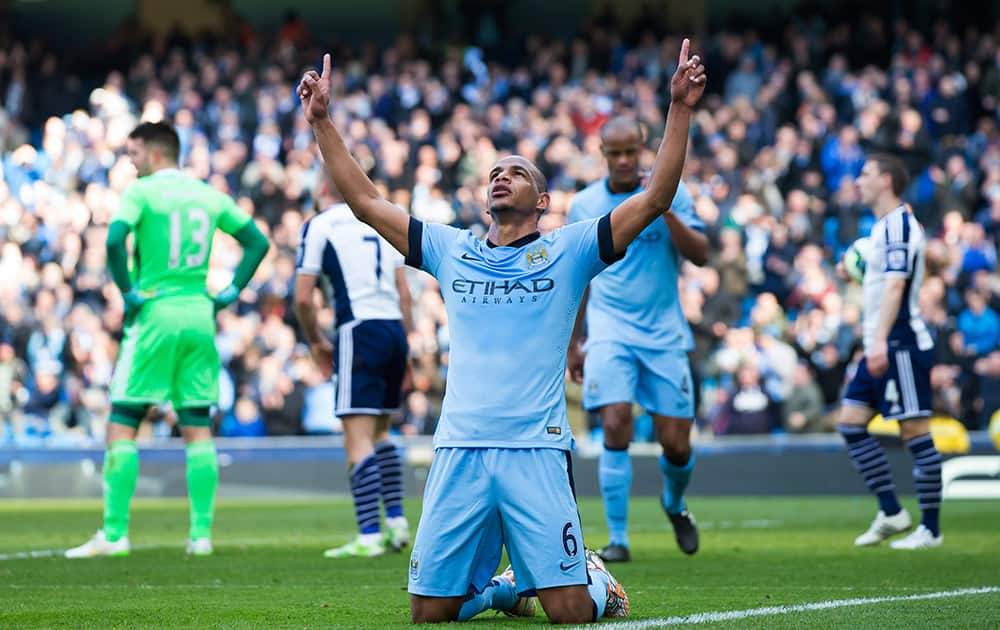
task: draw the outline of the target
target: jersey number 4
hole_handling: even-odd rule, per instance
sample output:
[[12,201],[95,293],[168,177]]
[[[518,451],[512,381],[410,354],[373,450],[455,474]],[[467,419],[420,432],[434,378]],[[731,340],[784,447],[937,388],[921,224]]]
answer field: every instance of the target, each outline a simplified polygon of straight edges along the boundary
[[182,216],[182,211],[175,211],[170,214],[170,235],[168,268],[175,269],[181,266],[181,252],[183,241],[188,240],[197,248],[183,257],[184,267],[200,267],[205,263],[209,250],[208,240],[210,221],[208,214],[200,208],[194,208],[187,211],[186,216],[186,222]]

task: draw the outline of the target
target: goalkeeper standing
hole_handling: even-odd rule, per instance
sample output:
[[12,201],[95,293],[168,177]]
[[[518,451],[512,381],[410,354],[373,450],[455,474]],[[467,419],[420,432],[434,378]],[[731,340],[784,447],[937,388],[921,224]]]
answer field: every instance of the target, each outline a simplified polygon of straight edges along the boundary
[[[150,406],[170,402],[175,409],[186,446],[187,483],[190,500],[190,531],[187,553],[197,555],[212,554],[211,529],[218,476],[217,459],[211,431],[210,407],[218,401],[220,362],[215,345],[215,313],[235,301],[268,251],[269,243],[250,218],[228,196],[178,170],[179,139],[174,129],[166,123],[142,123],[130,133],[126,148],[140,178],[122,194],[121,203],[109,227],[106,247],[109,271],[124,298],[124,335],[111,387],[112,410],[107,432],[107,448],[104,464],[104,516],[102,529],[89,541],[66,552],[68,558],[129,554],[128,530],[130,503],[140,469],[134,435]],[[213,236],[217,228],[233,236],[245,250],[231,284],[213,297],[205,289]],[[131,274],[128,265],[127,235],[134,232]]]

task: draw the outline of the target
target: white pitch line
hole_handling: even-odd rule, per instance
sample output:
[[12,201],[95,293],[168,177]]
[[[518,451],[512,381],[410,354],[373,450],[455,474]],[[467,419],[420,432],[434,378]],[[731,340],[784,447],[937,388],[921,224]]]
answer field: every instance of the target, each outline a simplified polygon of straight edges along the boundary
[[911,595],[832,600],[796,605],[774,606],[742,610],[698,613],[692,615],[653,619],[606,623],[600,626],[602,630],[635,630],[680,625],[712,623],[739,620],[755,617],[814,611],[894,602],[937,599],[987,594],[1000,593],[1000,587],[991,587],[968,588]]

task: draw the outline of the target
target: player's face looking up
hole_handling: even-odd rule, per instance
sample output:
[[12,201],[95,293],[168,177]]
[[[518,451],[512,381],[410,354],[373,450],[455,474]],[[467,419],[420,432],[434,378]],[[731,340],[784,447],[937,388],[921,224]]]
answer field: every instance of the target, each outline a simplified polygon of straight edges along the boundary
[[500,213],[513,211],[518,214],[528,214],[541,215],[548,207],[549,199],[545,178],[535,165],[522,156],[510,156],[499,160],[489,173],[489,182],[487,190],[487,201],[489,212],[496,217]]
[[609,128],[602,133],[602,141],[601,148],[603,155],[607,162],[610,183],[613,191],[622,192],[633,190],[640,182],[639,165],[642,147],[642,139],[640,130],[634,123],[627,126],[616,125],[612,127],[610,122]]

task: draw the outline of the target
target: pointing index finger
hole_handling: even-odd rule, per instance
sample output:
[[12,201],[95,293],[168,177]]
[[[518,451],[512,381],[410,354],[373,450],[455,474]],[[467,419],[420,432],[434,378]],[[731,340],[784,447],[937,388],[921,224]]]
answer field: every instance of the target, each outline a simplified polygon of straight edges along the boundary
[[325,80],[329,78],[330,73],[331,69],[331,57],[329,53],[325,53],[323,57],[323,63],[322,68],[321,79]]
[[681,45],[679,57],[679,66],[683,67],[687,64],[688,60],[689,48],[690,42],[688,38],[684,38]]

